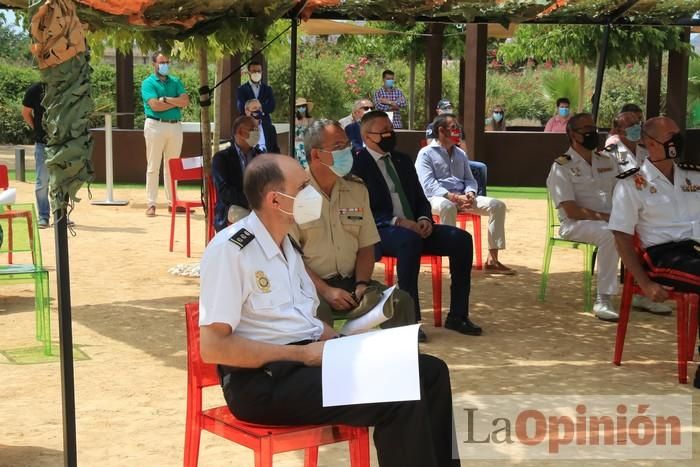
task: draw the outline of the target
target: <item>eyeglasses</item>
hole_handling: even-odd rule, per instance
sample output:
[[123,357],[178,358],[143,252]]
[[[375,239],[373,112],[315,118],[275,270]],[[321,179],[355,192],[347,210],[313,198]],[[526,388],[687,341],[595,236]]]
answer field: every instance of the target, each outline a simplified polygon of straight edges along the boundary
[[366,111],[372,110],[375,108],[371,106],[362,106],[364,107],[359,107],[362,109]]

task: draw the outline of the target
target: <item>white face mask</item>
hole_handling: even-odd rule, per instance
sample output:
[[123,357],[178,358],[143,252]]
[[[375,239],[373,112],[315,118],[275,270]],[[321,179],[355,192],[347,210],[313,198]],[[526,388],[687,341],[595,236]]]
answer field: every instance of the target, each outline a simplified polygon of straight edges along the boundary
[[279,194],[294,200],[292,214],[280,208],[279,209],[286,214],[292,215],[297,224],[302,224],[314,221],[321,217],[322,204],[323,200],[319,192],[310,185],[308,185],[298,193],[296,198],[281,192],[276,192]]
[[254,129],[249,132],[249,136],[246,138],[246,142],[249,146],[253,147],[257,145],[259,141],[260,137],[260,133],[259,129]]
[[262,73],[256,72],[254,73],[250,73],[250,78],[253,83],[258,83],[261,81],[262,77]]

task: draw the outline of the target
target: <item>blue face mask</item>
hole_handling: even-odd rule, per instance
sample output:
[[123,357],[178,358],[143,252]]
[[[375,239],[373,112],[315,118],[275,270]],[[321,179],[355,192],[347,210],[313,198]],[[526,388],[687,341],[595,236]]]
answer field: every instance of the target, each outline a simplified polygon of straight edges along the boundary
[[626,138],[630,141],[635,142],[639,141],[641,138],[641,132],[642,132],[640,124],[636,124],[630,127],[629,127],[625,130],[625,134]]
[[559,107],[558,112],[561,117],[565,118],[569,116],[569,108],[567,107]]
[[333,158],[333,165],[323,164],[330,168],[337,176],[342,177],[346,175],[351,171],[353,164],[353,158],[351,149],[348,147],[343,149],[331,151]]
[[167,63],[161,63],[159,64],[158,65],[158,74],[162,75],[163,76],[167,76],[169,72],[169,64]]
[[500,122],[503,118],[503,114],[498,112],[494,112],[493,115],[493,120],[496,122]]
[[297,107],[297,112],[303,115],[305,115],[307,110],[308,109],[304,106],[300,106],[302,107]]
[[393,88],[394,84],[394,80],[392,79],[389,79],[385,80],[385,86],[388,88]]

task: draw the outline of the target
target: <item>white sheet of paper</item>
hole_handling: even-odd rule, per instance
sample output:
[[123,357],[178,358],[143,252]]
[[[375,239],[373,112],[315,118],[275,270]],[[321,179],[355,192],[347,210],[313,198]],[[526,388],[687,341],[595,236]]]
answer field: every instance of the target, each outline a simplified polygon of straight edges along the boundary
[[391,318],[384,315],[383,306],[392,294],[396,287],[395,285],[383,291],[382,297],[375,307],[374,307],[365,314],[355,319],[350,320],[346,322],[340,331],[343,334],[351,334],[358,331],[368,330],[381,324]]
[[188,169],[195,169],[203,166],[203,158],[202,156],[198,156],[196,157],[192,157],[182,158],[182,160],[183,168],[187,170]]
[[416,324],[333,339],[325,342],[322,361],[322,391],[324,407],[369,403],[420,400],[420,392],[417,333],[420,325]]
[[386,113],[390,121],[393,123],[393,116],[394,112],[392,111],[387,111]]
[[5,205],[14,204],[16,200],[16,189],[14,188],[8,188],[0,193],[0,205]]

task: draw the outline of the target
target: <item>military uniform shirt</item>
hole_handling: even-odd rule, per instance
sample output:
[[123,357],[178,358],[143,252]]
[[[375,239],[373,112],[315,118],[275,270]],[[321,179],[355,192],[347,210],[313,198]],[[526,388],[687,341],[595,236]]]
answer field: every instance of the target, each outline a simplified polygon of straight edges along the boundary
[[[206,248],[200,266],[200,326],[216,323],[229,324],[236,335],[257,341],[275,344],[286,344],[308,339],[319,340],[324,328],[323,323],[315,317],[318,300],[315,288],[305,269],[302,258],[288,238],[283,239],[283,253],[253,211],[249,216],[219,232]],[[241,229],[246,229],[254,238],[240,234]]]
[[292,233],[302,246],[305,264],[324,280],[335,276],[350,277],[354,276],[357,253],[360,248],[371,246],[379,242],[380,238],[371,211],[368,192],[362,181],[354,181],[343,178],[338,178],[332,190],[330,198],[322,191],[310,172],[310,184],[323,196],[323,205],[320,219],[296,226]]
[[562,156],[552,165],[547,181],[547,186],[554,205],[558,208],[559,218],[562,225],[569,220],[560,204],[566,201],[573,201],[580,207],[600,212],[609,213],[612,208],[612,195],[617,179],[618,171],[617,162],[607,155],[593,152],[590,166],[572,147],[566,153],[570,160]]
[[613,135],[606,140],[605,145],[606,149],[609,145],[613,144],[617,146],[617,154],[615,154],[618,160],[619,172],[621,173],[636,167],[640,167],[649,154],[645,147],[638,145],[635,147],[636,154],[629,149],[620,139],[618,135]]
[[656,245],[690,239],[700,241],[700,172],[681,169],[677,166],[674,167],[673,184],[647,159],[638,172],[620,181],[614,192],[613,209],[609,223],[609,229],[633,235],[636,231],[644,248]]

